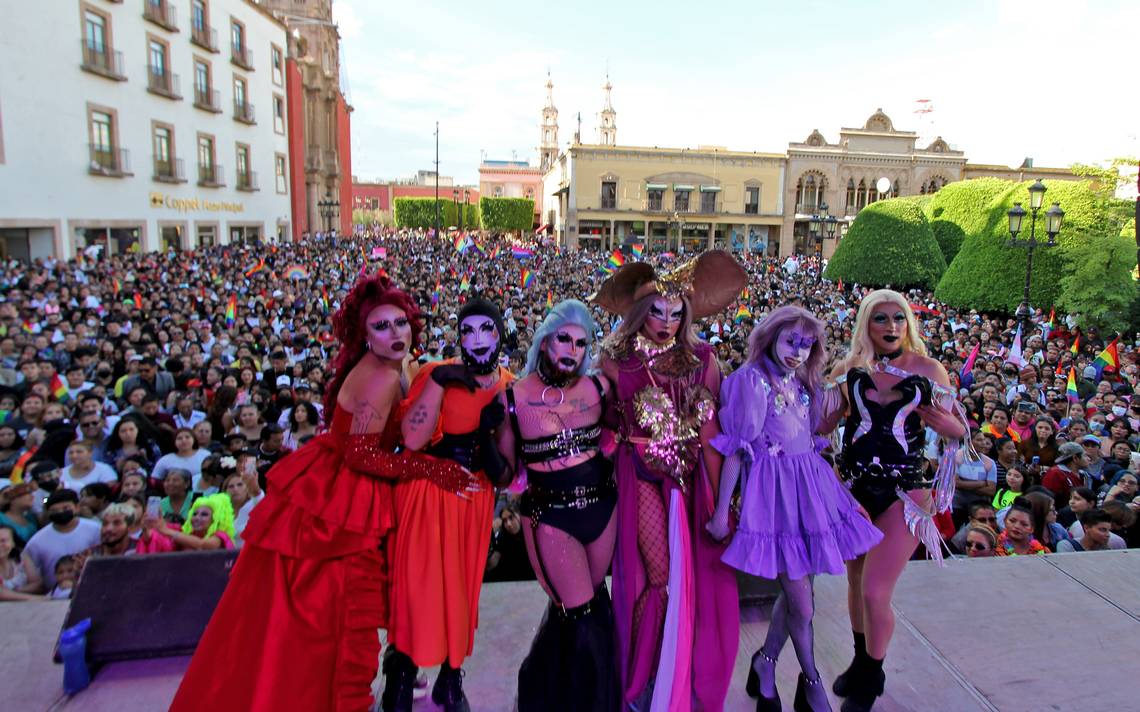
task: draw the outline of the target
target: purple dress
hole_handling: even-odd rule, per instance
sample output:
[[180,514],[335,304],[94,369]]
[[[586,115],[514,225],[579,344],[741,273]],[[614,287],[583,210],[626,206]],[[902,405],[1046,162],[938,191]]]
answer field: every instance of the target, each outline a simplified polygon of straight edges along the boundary
[[711,442],[725,456],[739,453],[741,460],[741,515],[739,525],[722,558],[727,564],[746,573],[772,579],[783,573],[793,580],[816,574],[841,574],[844,570],[844,562],[864,554],[882,540],[881,532],[857,512],[857,503],[820,453],[816,443],[822,444],[809,427],[811,396],[795,375],[773,379],[754,364],[747,364],[727,378],[722,386],[719,416],[722,433]]

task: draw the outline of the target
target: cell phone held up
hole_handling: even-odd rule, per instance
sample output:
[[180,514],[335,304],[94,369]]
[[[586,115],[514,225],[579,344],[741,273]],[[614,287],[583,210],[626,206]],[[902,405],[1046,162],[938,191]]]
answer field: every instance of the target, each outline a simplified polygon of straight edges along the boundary
[[146,515],[149,518],[154,518],[156,519],[160,517],[161,512],[160,508],[161,498],[157,496],[151,496],[147,498]]

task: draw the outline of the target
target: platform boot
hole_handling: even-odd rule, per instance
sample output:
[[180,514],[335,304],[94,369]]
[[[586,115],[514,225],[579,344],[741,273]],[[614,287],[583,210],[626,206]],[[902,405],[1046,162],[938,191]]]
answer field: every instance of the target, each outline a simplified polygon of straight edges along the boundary
[[858,675],[851,678],[846,699],[841,706],[841,712],[870,712],[874,705],[875,700],[884,693],[885,685],[885,674],[883,670],[883,660],[878,660],[867,656]]
[[381,712],[411,712],[413,703],[413,695],[417,679],[418,669],[410,657],[390,645],[385,652],[383,658],[382,670],[385,680],[385,686],[381,698]]
[[431,694],[432,700],[447,712],[470,712],[470,706],[462,688],[462,679],[465,673],[462,669],[451,668],[449,661],[445,660],[442,665]]
[[845,671],[838,676],[834,682],[832,688],[833,693],[841,698],[849,696],[853,679],[858,676],[868,657],[866,650],[866,642],[865,633],[853,632],[854,659]]

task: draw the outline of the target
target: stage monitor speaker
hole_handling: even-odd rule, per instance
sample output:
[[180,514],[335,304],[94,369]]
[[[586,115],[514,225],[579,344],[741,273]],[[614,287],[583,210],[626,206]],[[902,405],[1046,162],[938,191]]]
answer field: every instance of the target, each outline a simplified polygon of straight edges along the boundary
[[88,560],[77,584],[63,628],[67,628],[86,618],[91,618],[92,625],[87,637],[87,657],[90,662],[100,662],[192,654],[226,586],[238,552],[234,550],[208,551],[93,558]]

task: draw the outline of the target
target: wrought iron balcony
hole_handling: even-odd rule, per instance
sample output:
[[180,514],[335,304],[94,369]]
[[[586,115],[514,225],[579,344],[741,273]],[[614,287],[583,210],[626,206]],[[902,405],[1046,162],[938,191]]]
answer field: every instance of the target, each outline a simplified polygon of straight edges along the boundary
[[252,171],[248,171],[244,173],[239,172],[237,175],[237,181],[236,188],[241,191],[252,192],[259,190],[257,173]]
[[193,26],[191,33],[191,42],[196,45],[211,52],[215,53],[219,52],[218,46],[217,31],[207,26]]
[[181,98],[179,78],[177,74],[172,73],[167,69],[153,66],[148,66],[147,76],[148,78],[148,91],[171,99],[180,100]]
[[204,187],[221,187],[225,185],[224,174],[222,166],[215,164],[199,164],[198,169],[198,185]]
[[253,71],[254,69],[250,52],[248,47],[244,45],[231,45],[231,59],[232,63],[240,67],[249,71]]
[[194,107],[214,113],[221,113],[222,109],[220,105],[220,96],[219,91],[196,86],[194,92]]
[[235,98],[234,105],[234,119],[240,122],[252,125],[256,124],[255,114],[253,105],[248,100],[244,101]]
[[104,45],[100,46],[93,45],[86,40],[81,40],[82,54],[82,69],[118,81],[125,81],[126,77],[123,68],[123,57],[122,52],[112,50],[109,46]]
[[132,175],[130,168],[129,152],[125,149],[97,144],[89,144],[89,161],[88,172],[93,175],[113,177],[122,177]]
[[169,31],[174,32],[178,32],[177,21],[177,15],[175,5],[169,0],[143,0],[144,8],[143,15],[145,19]]
[[158,157],[154,157],[154,180],[159,182],[178,183],[186,182],[183,159],[161,159]]

